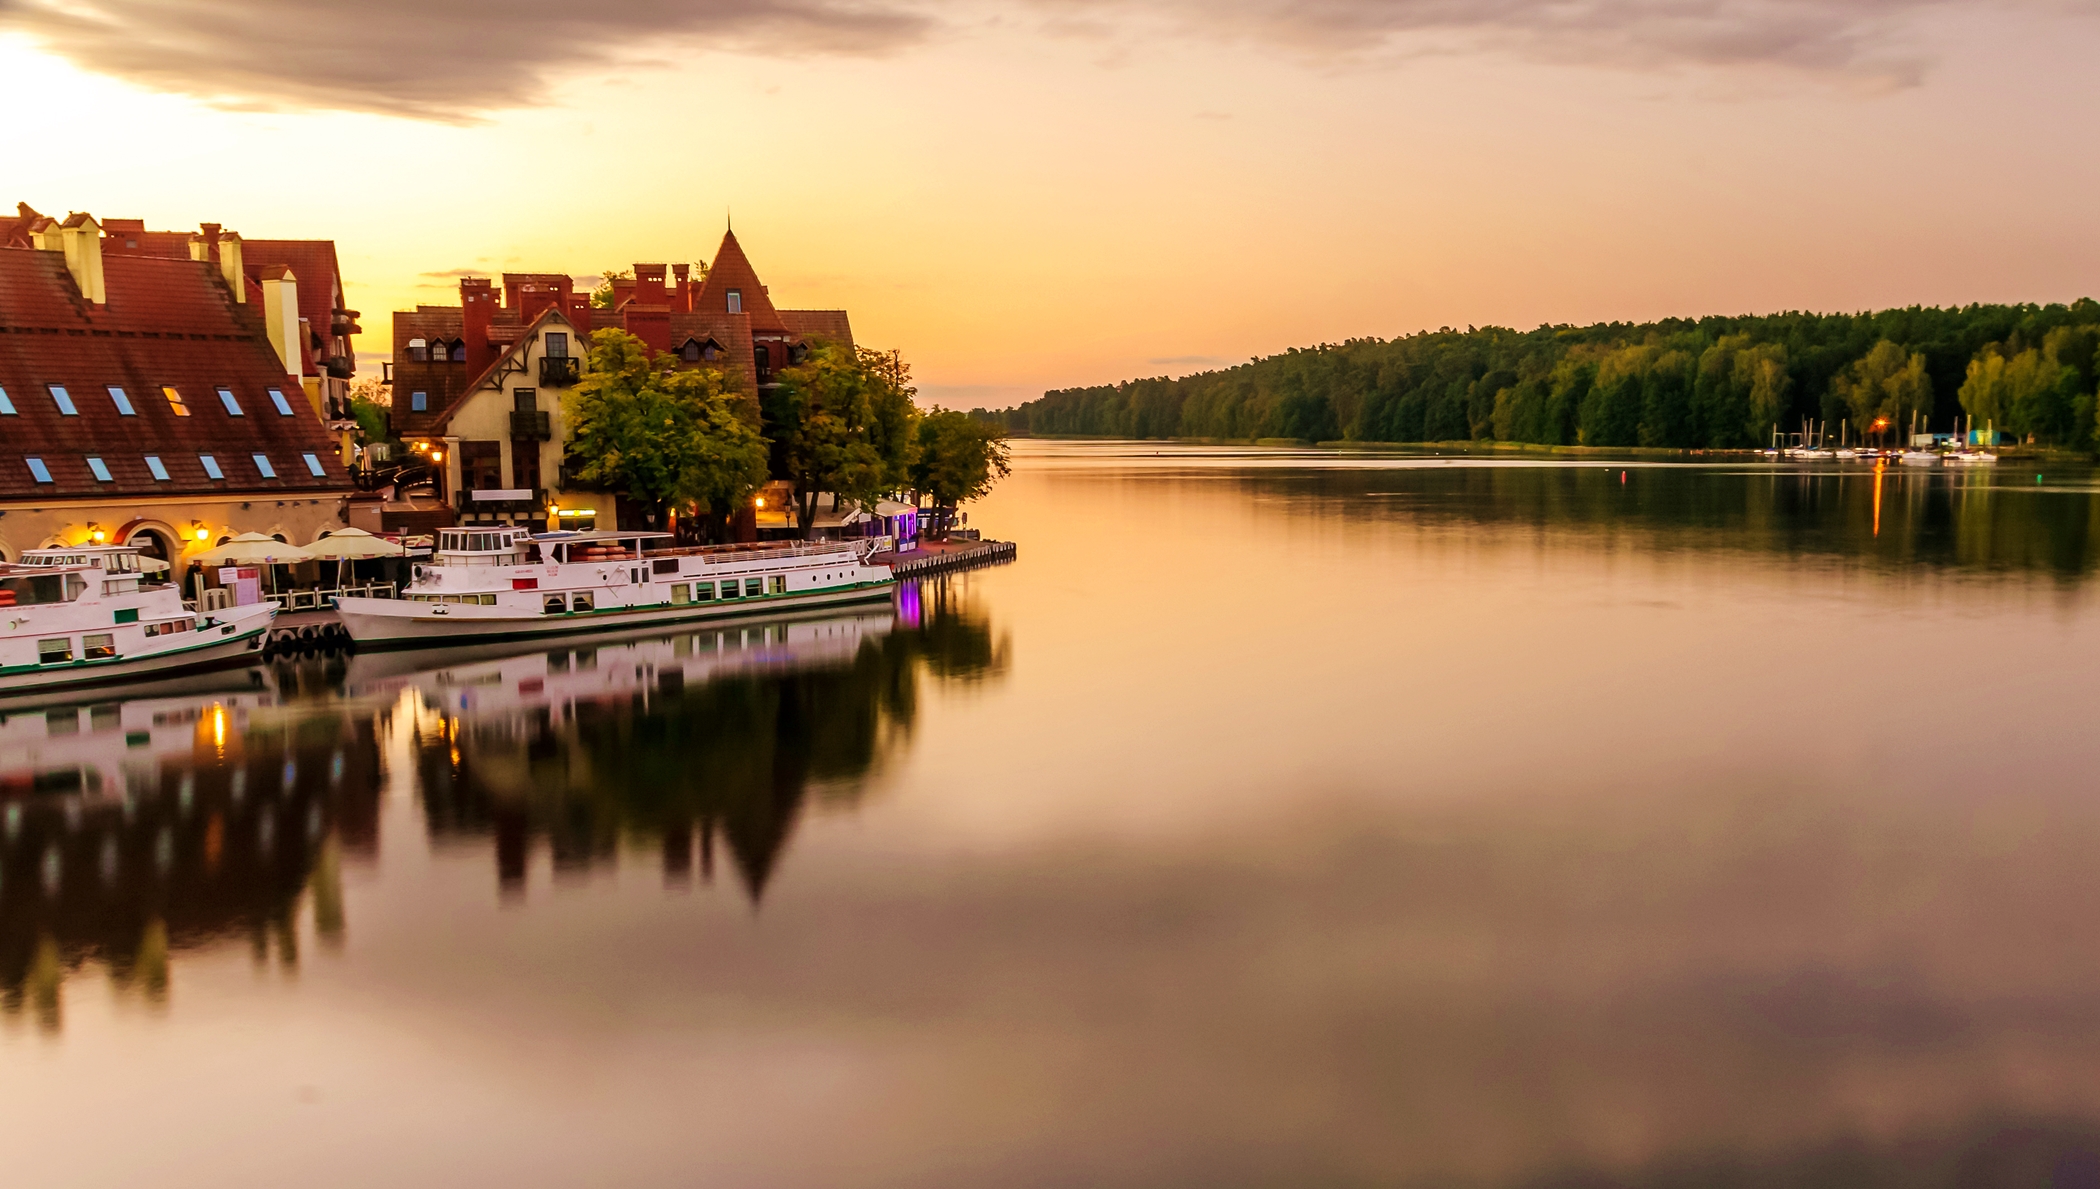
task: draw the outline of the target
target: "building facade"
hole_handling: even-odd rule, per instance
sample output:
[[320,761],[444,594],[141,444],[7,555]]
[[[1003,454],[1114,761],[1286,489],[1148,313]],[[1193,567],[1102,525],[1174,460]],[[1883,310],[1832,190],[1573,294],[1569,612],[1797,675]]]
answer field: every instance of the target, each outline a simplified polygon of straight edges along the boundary
[[241,532],[259,532],[302,544],[341,524],[353,485],[339,450],[339,436],[307,397],[297,282],[284,266],[249,267],[238,247],[171,256],[108,249],[105,229],[87,213],[54,220],[23,208],[20,218],[0,222],[0,558],[52,544],[133,543],[181,569],[184,558]]
[[500,291],[488,278],[462,278],[459,306],[424,305],[394,314],[394,351],[389,373],[394,431],[411,450],[431,460],[435,489],[453,522],[614,528],[616,516],[611,495],[573,489],[564,479],[563,448],[568,433],[560,396],[578,381],[590,334],[604,326],[623,329],[678,366],[716,368],[746,395],[746,415],[757,425],[761,392],[777,383],[776,372],[800,361],[817,341],[853,344],[846,311],[777,310],[733,233],[728,233],[704,279],[695,279],[687,265],[635,264],[632,277],[612,280],[610,306],[594,307],[568,274],[502,273]]

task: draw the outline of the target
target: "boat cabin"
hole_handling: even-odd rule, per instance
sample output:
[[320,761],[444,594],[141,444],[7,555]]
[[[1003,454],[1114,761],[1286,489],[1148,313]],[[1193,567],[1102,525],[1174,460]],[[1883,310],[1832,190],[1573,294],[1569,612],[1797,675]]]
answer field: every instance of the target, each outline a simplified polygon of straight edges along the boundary
[[659,532],[575,531],[538,534],[533,539],[544,557],[559,564],[639,560],[653,547],[670,540],[672,534]]
[[142,571],[136,546],[78,546],[27,551],[14,564],[0,564],[0,607],[42,605],[76,601],[85,591],[98,570],[103,577],[105,595],[136,590]]

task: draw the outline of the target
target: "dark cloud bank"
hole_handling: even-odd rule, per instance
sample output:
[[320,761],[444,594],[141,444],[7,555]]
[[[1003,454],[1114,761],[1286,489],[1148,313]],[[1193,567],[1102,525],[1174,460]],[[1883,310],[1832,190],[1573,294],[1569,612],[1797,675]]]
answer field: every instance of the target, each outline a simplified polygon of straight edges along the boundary
[[502,5],[441,0],[0,0],[0,29],[24,33],[77,65],[151,88],[199,96],[229,106],[349,109],[446,120],[545,102],[549,87],[565,75],[640,60],[666,61],[705,51],[777,56],[887,54],[992,15],[1111,38],[1164,27],[1181,36],[1249,42],[1322,59],[1375,59],[1429,41],[1445,47],[1506,50],[1549,61],[1637,68],[1776,66],[1896,84],[1916,81],[1922,63],[1904,49],[1904,28],[1919,14],[1948,0],[904,0],[514,0]]

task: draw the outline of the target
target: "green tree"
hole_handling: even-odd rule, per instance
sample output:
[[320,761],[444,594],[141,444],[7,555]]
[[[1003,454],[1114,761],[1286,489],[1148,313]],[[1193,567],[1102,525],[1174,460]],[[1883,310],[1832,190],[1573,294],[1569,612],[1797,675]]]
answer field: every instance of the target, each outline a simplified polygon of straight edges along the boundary
[[908,367],[897,354],[826,343],[814,347],[803,361],[778,373],[779,384],[764,400],[767,431],[773,445],[773,472],[792,486],[798,526],[806,539],[812,529],[818,494],[824,492],[868,506],[885,493],[902,490],[909,482],[918,418]]
[[917,448],[910,469],[910,487],[933,498],[942,524],[959,504],[985,496],[997,482],[1011,474],[1009,451],[1004,430],[960,412],[937,408],[920,419],[917,428]]
[[563,399],[569,434],[567,449],[573,475],[583,483],[611,488],[659,509],[669,506],[706,519],[709,537],[721,540],[729,517],[766,481],[767,446],[757,431],[738,413],[739,395],[715,369],[667,369],[665,356],[653,356],[640,338],[610,327],[592,335],[585,374]]
[[1932,409],[1932,386],[1923,353],[1910,352],[1892,340],[1882,339],[1864,356],[1843,368],[1832,380],[1833,391],[1847,410],[1853,429],[1863,435],[1871,431],[1874,422],[1885,419],[1900,431],[1905,431],[1913,413],[1928,417]]

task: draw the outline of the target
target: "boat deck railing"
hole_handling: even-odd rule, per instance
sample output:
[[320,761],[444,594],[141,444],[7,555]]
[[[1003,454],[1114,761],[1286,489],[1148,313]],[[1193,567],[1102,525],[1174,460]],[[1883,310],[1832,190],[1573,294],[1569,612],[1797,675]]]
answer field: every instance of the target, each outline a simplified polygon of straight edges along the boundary
[[[359,597],[389,599],[398,598],[395,586],[390,583],[376,582],[371,584],[289,591],[265,595],[263,601],[279,602],[283,611],[320,610],[333,607],[338,597]],[[222,609],[216,606],[201,608],[197,599],[184,599],[183,608],[192,612]]]

